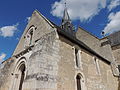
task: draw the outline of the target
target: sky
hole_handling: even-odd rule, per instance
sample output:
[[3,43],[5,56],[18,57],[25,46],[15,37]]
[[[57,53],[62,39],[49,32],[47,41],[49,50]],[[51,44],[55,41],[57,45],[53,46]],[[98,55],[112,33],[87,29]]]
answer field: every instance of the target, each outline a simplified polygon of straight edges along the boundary
[[87,31],[91,33],[99,38],[102,38],[101,32],[104,32],[105,36],[111,34],[120,30],[120,0],[0,0],[0,63],[5,60],[9,58],[12,54],[15,49],[17,44],[25,28],[28,23],[33,11],[37,9],[37,10],[47,18],[56,24],[59,25],[61,24],[61,20],[63,15],[63,12],[65,7],[64,3],[66,2],[67,3],[66,6],[72,22],[76,28],[81,27]]

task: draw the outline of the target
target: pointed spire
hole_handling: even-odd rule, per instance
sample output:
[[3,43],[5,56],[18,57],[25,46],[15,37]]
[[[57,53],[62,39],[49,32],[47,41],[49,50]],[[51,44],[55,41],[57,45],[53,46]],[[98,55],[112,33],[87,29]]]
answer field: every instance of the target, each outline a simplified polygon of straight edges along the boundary
[[71,20],[67,10],[66,3],[65,1],[65,7],[62,20],[61,26],[62,30],[63,30],[67,33],[73,36],[75,36],[75,30],[73,24],[72,25]]
[[63,24],[65,24],[67,22],[71,23],[71,21],[67,10],[66,3],[65,1],[65,7],[63,16],[62,23]]

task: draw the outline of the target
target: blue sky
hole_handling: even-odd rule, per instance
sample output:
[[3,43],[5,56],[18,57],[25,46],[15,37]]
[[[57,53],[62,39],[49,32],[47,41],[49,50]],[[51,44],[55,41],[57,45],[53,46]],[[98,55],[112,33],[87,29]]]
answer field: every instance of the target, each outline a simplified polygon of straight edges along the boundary
[[[61,20],[63,13],[65,0],[0,0],[0,62],[4,60],[5,60],[11,56],[25,28],[28,22],[28,18],[31,16],[32,12],[36,9],[46,17],[53,22],[58,25],[60,25]],[[104,31],[106,36],[107,35],[108,35],[115,32],[120,30],[120,0],[66,0],[67,4],[68,12],[70,15],[72,21],[75,26],[76,27],[80,26],[81,27],[95,35],[100,38],[102,37],[101,34],[102,31]]]

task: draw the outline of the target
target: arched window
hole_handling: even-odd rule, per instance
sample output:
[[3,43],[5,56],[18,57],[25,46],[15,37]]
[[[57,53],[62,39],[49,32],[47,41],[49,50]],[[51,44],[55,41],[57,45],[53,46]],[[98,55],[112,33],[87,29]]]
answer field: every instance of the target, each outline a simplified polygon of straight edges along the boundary
[[77,75],[76,77],[77,89],[77,90],[81,90],[81,79],[80,75]]
[[75,48],[75,56],[76,66],[79,67],[79,62],[78,53],[78,49]]
[[81,58],[81,50],[76,48],[74,48],[74,54],[75,52],[74,56],[75,54],[75,60],[76,66],[77,68],[81,68],[82,70]]
[[99,63],[99,60],[95,57],[93,57],[96,69],[97,74],[100,75],[101,75]]
[[23,82],[24,82],[25,72],[26,68],[25,63],[23,60],[22,62],[20,62],[17,66],[13,75],[14,76],[13,79],[14,77],[13,82],[11,89],[12,90],[22,90]]
[[33,24],[28,30],[25,36],[25,47],[27,47],[31,45],[32,45],[34,32],[36,28]]
[[33,28],[32,28],[27,35],[27,37],[29,40],[29,45],[33,44],[32,43],[33,32]]
[[21,65],[19,71],[20,69],[20,79],[19,90],[22,90],[22,85],[24,80],[25,72],[25,64],[23,64]]

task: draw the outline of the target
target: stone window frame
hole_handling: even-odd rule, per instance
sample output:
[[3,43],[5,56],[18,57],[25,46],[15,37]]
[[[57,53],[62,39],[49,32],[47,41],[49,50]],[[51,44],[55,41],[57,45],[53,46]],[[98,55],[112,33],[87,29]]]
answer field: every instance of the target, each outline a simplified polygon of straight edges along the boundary
[[[74,58],[75,64],[75,68],[81,68],[82,70],[82,65],[81,56],[81,52],[82,52],[80,48],[74,46],[73,48],[74,50]],[[77,52],[76,53],[76,51],[77,51]]]
[[100,66],[99,61],[97,57],[93,56],[93,58],[96,70],[98,75],[101,75]]
[[77,89],[77,90],[81,90],[82,89],[81,86],[81,77],[82,76],[78,75],[76,77]]
[[80,85],[81,83],[80,87],[81,85],[81,90],[87,90],[86,86],[85,85],[85,77],[83,73],[78,71],[77,73],[76,71],[75,80],[75,90],[79,90],[77,88],[77,81],[76,77],[79,76],[80,78]]
[[75,55],[76,67],[79,67],[80,66],[79,57],[79,51],[78,53],[79,50],[75,48]]
[[[27,66],[26,63],[26,59],[27,58],[23,57],[21,58],[17,61],[17,62],[13,71],[13,73],[11,73],[12,77],[11,89],[9,90],[17,90],[15,89],[19,90],[22,90],[23,82],[25,81],[22,81],[25,79],[26,75],[26,70]],[[21,72],[21,74],[24,73],[24,76],[23,77],[19,76],[20,73],[18,72]],[[19,79],[20,82],[18,82]],[[24,66],[24,70],[23,68]],[[23,80],[21,80],[22,78]],[[24,71],[21,71],[22,70]],[[21,84],[21,82],[22,82],[22,83]],[[20,88],[20,86],[21,86],[21,87]]]
[[[31,25],[27,31],[24,37],[25,38],[25,45],[23,46],[28,47],[28,46],[31,46],[33,44],[33,37],[34,37],[34,33],[37,28],[37,27],[35,27],[34,25]],[[31,35],[31,32],[32,32],[32,35]],[[30,40],[30,41],[27,41]],[[30,38],[30,39],[29,38]],[[29,43],[28,43],[29,42]]]

